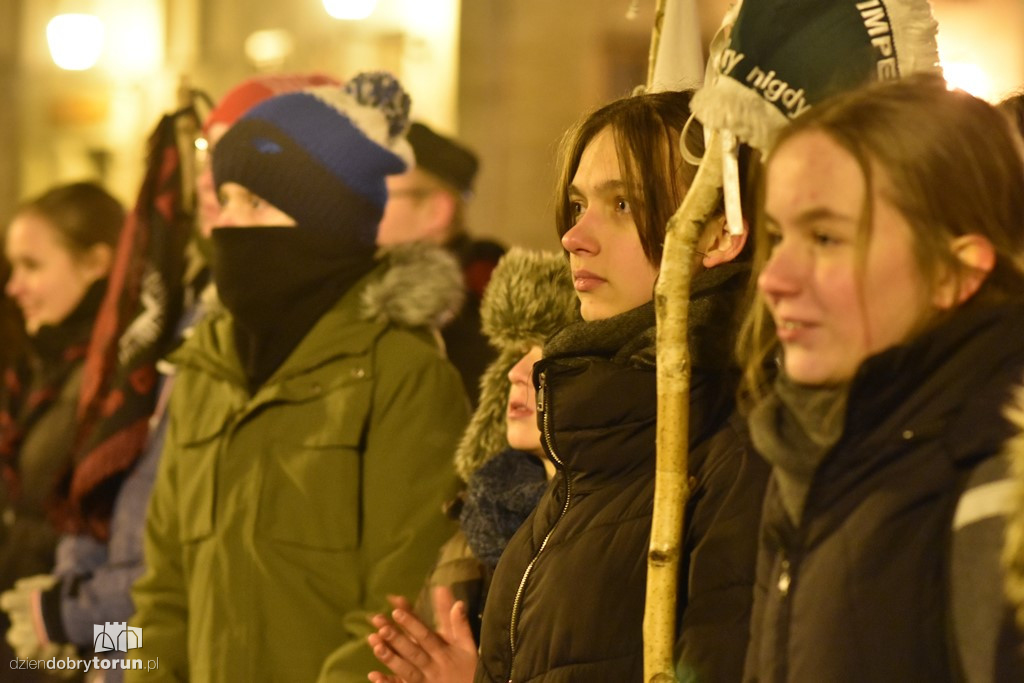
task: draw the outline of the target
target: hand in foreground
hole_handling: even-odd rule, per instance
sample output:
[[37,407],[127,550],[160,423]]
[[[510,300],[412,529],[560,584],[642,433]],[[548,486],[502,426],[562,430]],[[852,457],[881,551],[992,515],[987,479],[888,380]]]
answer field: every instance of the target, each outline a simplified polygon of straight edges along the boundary
[[433,605],[438,631],[434,632],[414,615],[408,602],[403,598],[392,598],[394,623],[383,615],[375,615],[370,621],[378,630],[367,638],[375,656],[395,674],[387,675],[377,672],[370,673],[367,678],[374,683],[469,683],[473,680],[477,659],[477,648],[468,621],[465,604],[461,601],[455,601],[450,589],[444,585],[433,589]]
[[[14,587],[0,594],[0,607],[7,612],[11,625],[5,635],[9,645],[18,658],[28,660],[45,660],[54,657],[58,659],[77,658],[77,653],[74,646],[50,642],[41,621],[39,599],[40,592],[53,587],[57,581],[56,577],[48,574],[42,574],[21,579],[15,582]],[[57,669],[56,675],[66,678],[66,672]]]
[[7,612],[11,626],[5,635],[9,644],[19,658],[34,659],[48,653],[46,634],[37,625],[34,616],[38,602],[39,591],[48,589],[54,585],[57,580],[52,575],[43,574],[20,579],[14,583],[14,587],[0,594],[0,607]]

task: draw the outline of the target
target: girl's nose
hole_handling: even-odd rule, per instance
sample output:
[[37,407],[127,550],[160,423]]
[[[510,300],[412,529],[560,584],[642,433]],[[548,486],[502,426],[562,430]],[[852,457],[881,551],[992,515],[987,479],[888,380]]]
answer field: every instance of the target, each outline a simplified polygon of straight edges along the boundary
[[12,298],[16,297],[21,288],[21,279],[17,269],[13,269],[6,284],[5,283],[4,291],[7,296]]
[[236,225],[235,212],[228,203],[222,205],[220,210],[214,223],[214,227],[232,227]]
[[800,263],[800,258],[792,249],[781,244],[776,246],[757,279],[758,288],[770,304],[774,304],[781,298],[795,294],[799,291],[801,274],[803,267]]
[[593,210],[585,210],[574,226],[567,231],[561,238],[561,244],[567,252],[575,254],[581,253],[596,254],[599,250],[599,244],[594,235],[594,224],[598,220]]
[[532,360],[528,354],[519,360],[509,371],[507,377],[512,384],[530,384],[533,364]]

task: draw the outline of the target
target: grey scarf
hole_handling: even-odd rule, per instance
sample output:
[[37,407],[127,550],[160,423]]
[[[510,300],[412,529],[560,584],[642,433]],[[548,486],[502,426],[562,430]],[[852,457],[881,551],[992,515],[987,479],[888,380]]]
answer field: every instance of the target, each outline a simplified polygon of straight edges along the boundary
[[794,525],[799,525],[813,475],[827,454],[843,434],[849,384],[825,387],[798,385],[781,373],[771,393],[754,408],[749,417],[750,435],[756,449],[772,466],[784,507]]

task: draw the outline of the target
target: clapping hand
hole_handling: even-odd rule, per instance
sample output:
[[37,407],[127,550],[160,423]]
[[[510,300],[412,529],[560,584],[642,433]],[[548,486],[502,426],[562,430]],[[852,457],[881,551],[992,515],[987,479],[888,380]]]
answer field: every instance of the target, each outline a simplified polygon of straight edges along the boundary
[[465,603],[455,600],[451,590],[445,586],[434,587],[432,596],[435,619],[439,629],[435,632],[415,616],[407,599],[399,597],[391,597],[393,621],[381,614],[371,617],[371,623],[378,629],[367,638],[375,656],[392,671],[393,676],[373,671],[367,678],[375,683],[472,683],[477,661],[477,649],[467,617]]

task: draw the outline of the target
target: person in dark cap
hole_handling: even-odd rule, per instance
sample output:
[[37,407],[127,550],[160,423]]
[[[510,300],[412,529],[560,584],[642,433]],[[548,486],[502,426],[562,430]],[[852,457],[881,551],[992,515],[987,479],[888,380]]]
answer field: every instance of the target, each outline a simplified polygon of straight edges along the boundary
[[382,246],[421,241],[441,245],[457,257],[462,267],[467,300],[458,315],[441,330],[449,358],[461,374],[466,391],[475,406],[478,400],[480,375],[496,355],[481,332],[480,301],[493,269],[505,251],[504,246],[494,241],[474,239],[468,234],[465,224],[465,207],[473,192],[473,185],[479,164],[476,155],[461,143],[438,133],[422,123],[413,122],[407,136],[416,156],[416,165],[404,173],[387,177],[388,199],[379,229],[377,243]]

